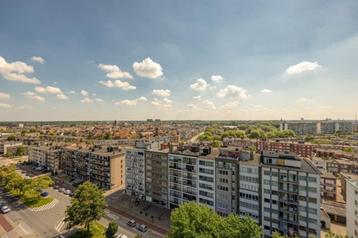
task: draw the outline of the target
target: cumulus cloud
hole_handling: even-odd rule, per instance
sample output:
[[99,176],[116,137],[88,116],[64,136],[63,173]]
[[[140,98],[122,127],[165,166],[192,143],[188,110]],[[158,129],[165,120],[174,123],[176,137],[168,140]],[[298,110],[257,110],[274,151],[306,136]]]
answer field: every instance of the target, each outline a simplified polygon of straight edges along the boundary
[[167,89],[155,89],[152,91],[152,95],[154,96],[161,97],[169,97],[171,93],[171,91]]
[[211,80],[217,83],[222,82],[223,81],[223,77],[220,75],[212,75],[211,78]]
[[76,91],[73,90],[68,93],[70,94],[77,94]]
[[195,91],[204,91],[209,88],[209,84],[204,79],[200,78],[198,79],[197,79],[195,83],[190,85],[190,88]]
[[199,95],[195,96],[193,96],[193,99],[197,100],[201,100],[201,96]]
[[131,100],[130,99],[126,99],[115,102],[115,105],[122,105],[131,106],[135,106],[140,103],[142,102],[146,102],[147,100],[147,98],[142,96],[141,97]]
[[37,93],[44,94],[52,94],[56,95],[57,98],[61,100],[65,100],[69,99],[63,92],[60,88],[49,86],[44,87],[40,86],[34,88]]
[[10,99],[11,96],[9,95],[11,94],[0,92],[0,99],[6,99],[6,100]]
[[43,58],[39,56],[33,56],[31,59],[32,61],[37,63],[44,64],[45,62],[44,58]]
[[153,79],[161,77],[163,75],[162,68],[160,64],[155,62],[150,58],[149,57],[140,62],[134,62],[133,65],[133,69],[136,74],[142,77],[150,78]]
[[99,81],[100,84],[106,87],[111,88],[119,88],[126,91],[133,90],[137,89],[136,88],[136,87],[132,85],[127,82],[124,82],[120,80],[116,80],[112,81],[110,80],[106,80],[108,81]]
[[2,103],[0,103],[0,108],[11,108],[12,106],[8,104]]
[[286,73],[290,75],[299,74],[304,72],[316,70],[316,69],[321,66],[317,62],[301,61],[303,62],[291,66],[286,69]]
[[87,97],[83,99],[80,101],[83,103],[92,103],[95,101],[92,99]]
[[100,98],[95,98],[95,101],[98,102],[103,102],[104,100]]
[[106,77],[113,79],[125,78],[129,79],[133,79],[133,77],[129,72],[123,71],[116,65],[111,65],[99,64],[98,67],[100,69],[104,72],[106,73]]
[[162,99],[164,100],[160,100],[156,98],[154,98],[154,100],[150,103],[154,106],[164,108],[170,108],[172,105],[172,100],[171,100],[167,98]]
[[80,93],[82,96],[88,96],[89,95],[87,91],[85,90],[81,90]]
[[263,89],[262,88],[261,93],[266,93],[267,94],[272,93],[272,90],[268,89]]
[[0,56],[0,75],[7,80],[12,81],[17,81],[25,83],[35,84],[39,84],[41,83],[37,78],[28,76],[26,75],[34,72],[34,71],[33,67],[25,63],[20,61],[16,61],[11,63],[8,63],[4,58]]
[[249,97],[248,92],[244,89],[240,87],[233,85],[229,85],[225,88],[220,90],[217,94],[218,97],[222,98],[227,97],[236,98],[245,99]]
[[192,110],[196,110],[199,108],[194,104],[187,104],[187,108],[188,107]]
[[43,102],[45,101],[45,98],[39,95],[34,92],[29,91],[24,93],[23,92],[23,96],[26,98],[34,101]]
[[209,109],[215,110],[216,108],[215,104],[213,102],[209,100],[205,100],[201,103],[205,104],[205,106]]

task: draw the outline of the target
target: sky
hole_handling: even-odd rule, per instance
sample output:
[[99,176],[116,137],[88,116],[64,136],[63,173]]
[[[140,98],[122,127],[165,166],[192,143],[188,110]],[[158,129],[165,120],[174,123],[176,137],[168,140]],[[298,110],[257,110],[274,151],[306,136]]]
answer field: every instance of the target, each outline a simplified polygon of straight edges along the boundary
[[193,119],[220,120],[325,119],[354,119],[358,111],[358,0],[348,0],[247,1],[227,0],[223,1],[191,0],[174,1],[152,0],[120,0],[97,1],[92,0],[62,1],[27,1],[14,0],[2,2],[0,9],[0,121],[63,120],[143,120],[149,118],[189,120]]

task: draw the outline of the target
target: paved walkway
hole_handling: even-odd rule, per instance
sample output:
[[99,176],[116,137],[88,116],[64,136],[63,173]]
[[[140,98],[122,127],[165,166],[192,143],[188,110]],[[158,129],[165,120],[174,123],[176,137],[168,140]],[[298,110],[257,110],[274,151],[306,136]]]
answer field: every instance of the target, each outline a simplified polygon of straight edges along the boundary
[[7,220],[4,216],[4,215],[1,214],[0,217],[0,224],[5,231],[8,232],[12,230],[13,228],[13,227]]

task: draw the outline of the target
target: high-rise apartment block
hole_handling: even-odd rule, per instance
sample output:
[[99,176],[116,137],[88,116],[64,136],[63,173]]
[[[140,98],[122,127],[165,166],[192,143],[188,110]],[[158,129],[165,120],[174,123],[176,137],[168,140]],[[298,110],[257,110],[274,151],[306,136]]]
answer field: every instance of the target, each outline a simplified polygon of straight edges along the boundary
[[344,134],[351,134],[353,131],[353,121],[333,120],[332,120],[326,119],[328,120],[320,121],[308,121],[304,120],[296,121],[291,121],[281,122],[280,127],[281,130],[290,130],[294,131],[297,135],[304,135],[327,134],[334,134],[338,132]]
[[38,166],[43,167],[48,170],[54,173],[59,171],[60,169],[60,164],[61,156],[63,151],[60,147],[54,146],[41,146],[37,147],[29,147],[29,155],[28,160],[34,164]]

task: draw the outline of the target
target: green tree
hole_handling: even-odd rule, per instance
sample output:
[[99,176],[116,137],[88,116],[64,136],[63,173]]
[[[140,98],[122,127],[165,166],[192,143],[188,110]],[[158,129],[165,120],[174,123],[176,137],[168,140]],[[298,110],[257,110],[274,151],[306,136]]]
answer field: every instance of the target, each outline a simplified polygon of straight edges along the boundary
[[106,206],[103,194],[103,191],[98,188],[92,183],[87,181],[78,187],[71,201],[71,205],[66,209],[66,215],[65,220],[69,225],[71,227],[77,225],[84,225],[88,233],[90,226],[91,222],[98,220],[104,215],[104,210]]
[[112,221],[111,221],[108,226],[105,234],[106,236],[106,238],[115,238],[115,236],[118,230],[118,224]]
[[16,139],[17,138],[13,135],[9,135],[11,136],[8,136],[7,140],[10,141],[15,141]]
[[25,148],[22,146],[18,147],[16,150],[16,154],[15,152],[16,156],[23,156],[25,153]]
[[325,238],[348,238],[347,234],[346,236],[336,234],[330,231],[327,233],[326,232]]
[[257,238],[261,237],[261,229],[251,218],[241,218],[236,215],[230,215],[225,218],[220,217],[220,216],[207,206],[191,202],[183,204],[172,212],[171,217],[171,228],[168,235],[169,238],[219,238],[224,237],[229,238],[244,237]]

